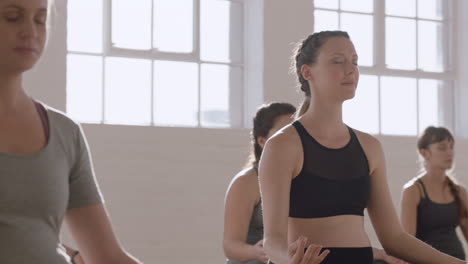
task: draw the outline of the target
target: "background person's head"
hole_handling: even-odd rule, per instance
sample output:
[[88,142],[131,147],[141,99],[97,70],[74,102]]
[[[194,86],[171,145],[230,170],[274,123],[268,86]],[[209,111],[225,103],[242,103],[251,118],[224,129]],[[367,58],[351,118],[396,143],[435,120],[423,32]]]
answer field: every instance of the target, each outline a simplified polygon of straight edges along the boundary
[[426,170],[430,168],[434,169],[443,170],[447,170],[452,168],[454,159],[454,138],[450,131],[447,128],[430,126],[424,130],[418,139],[417,144],[418,151],[422,159],[424,166]]
[[251,133],[252,143],[252,154],[249,162],[249,166],[257,167],[265,144],[269,137],[270,137],[280,129],[293,121],[293,116],[297,109],[292,105],[288,103],[279,103],[275,102],[273,103],[262,105],[257,111],[255,116],[253,119],[253,128]]
[[[455,141],[453,135],[447,128],[430,126],[425,129],[418,139],[417,144],[418,151],[423,163],[423,169],[426,171],[431,170],[446,171],[452,168],[454,163],[454,145]],[[449,174],[447,178],[446,176],[447,183],[458,207],[458,212],[460,219],[462,219],[468,216],[468,212],[466,208],[455,183]]]
[[308,109],[310,105],[311,97],[316,97],[323,101],[330,103],[341,103],[346,100],[354,97],[355,91],[359,78],[359,72],[357,66],[357,54],[348,34],[343,31],[322,31],[310,35],[298,44],[294,57],[294,69],[297,75],[301,91],[304,92],[305,97],[297,116],[303,115]]

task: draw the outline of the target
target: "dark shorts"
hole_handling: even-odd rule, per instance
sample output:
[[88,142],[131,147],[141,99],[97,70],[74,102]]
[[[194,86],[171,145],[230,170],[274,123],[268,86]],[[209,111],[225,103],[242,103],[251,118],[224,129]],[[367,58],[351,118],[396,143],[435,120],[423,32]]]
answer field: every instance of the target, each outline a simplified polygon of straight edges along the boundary
[[[327,256],[320,264],[373,264],[373,253],[371,247],[362,247],[360,248],[323,248],[322,251],[326,250],[330,250],[330,252]],[[268,264],[273,264],[273,262],[269,261]]]

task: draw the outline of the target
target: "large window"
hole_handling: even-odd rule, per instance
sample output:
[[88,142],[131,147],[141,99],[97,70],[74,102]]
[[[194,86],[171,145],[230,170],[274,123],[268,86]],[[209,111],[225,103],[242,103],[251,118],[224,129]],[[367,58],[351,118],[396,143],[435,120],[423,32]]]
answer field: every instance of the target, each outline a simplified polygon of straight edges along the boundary
[[81,122],[93,123],[142,125],[224,127],[242,126],[243,105],[245,80],[244,74],[245,68],[244,29],[245,1],[238,0],[68,0],[67,113]]
[[338,29],[348,31],[356,47],[359,58],[361,77],[355,99],[344,103],[344,121],[354,127],[370,133],[396,135],[416,135],[429,125],[442,125],[453,127],[454,116],[453,105],[453,82],[455,78],[451,64],[452,24],[449,14],[453,5],[451,0],[314,0],[314,31],[331,30]]

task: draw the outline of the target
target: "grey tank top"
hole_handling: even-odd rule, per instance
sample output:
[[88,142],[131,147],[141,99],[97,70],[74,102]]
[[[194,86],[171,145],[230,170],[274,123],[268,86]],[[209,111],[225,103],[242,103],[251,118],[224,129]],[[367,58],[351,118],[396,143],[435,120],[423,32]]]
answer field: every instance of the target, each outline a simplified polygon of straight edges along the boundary
[[444,204],[432,202],[429,197],[423,182],[419,179],[416,181],[421,185],[424,196],[421,193],[421,199],[417,209],[417,226],[416,237],[440,251],[457,258],[465,260],[465,255],[464,250],[455,230],[459,223],[457,202],[445,203]]
[[[261,201],[254,207],[251,219],[249,225],[246,243],[252,245],[256,244],[259,240],[263,239],[263,227],[262,210]],[[231,260],[227,260],[227,264],[263,264],[263,263],[257,260],[251,260],[247,262],[242,263]]]

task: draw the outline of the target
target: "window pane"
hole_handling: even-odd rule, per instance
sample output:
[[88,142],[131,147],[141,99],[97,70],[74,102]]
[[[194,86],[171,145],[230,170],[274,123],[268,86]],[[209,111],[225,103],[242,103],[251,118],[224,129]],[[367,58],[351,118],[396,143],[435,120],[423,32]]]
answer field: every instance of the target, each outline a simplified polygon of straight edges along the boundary
[[338,0],[315,0],[314,2],[314,6],[317,8],[325,8],[334,9],[338,9]]
[[201,66],[201,122],[202,126],[207,126],[228,127],[230,123],[229,114],[229,95],[230,73],[230,68],[225,65],[203,64]]
[[242,6],[237,3],[221,0],[201,0],[201,33],[200,37],[201,47],[200,54],[202,60],[218,62],[237,62],[241,61],[241,49],[243,41],[242,34],[242,28],[237,27],[234,25],[239,25],[242,21]]
[[389,15],[403,16],[410,17],[415,17],[416,15],[416,0],[386,0],[385,3],[386,14]]
[[416,93],[416,79],[411,78],[389,77],[381,77],[381,111],[382,134],[402,135],[417,135]]
[[244,84],[243,77],[243,68],[239,67],[230,67],[229,85],[230,89],[229,100],[229,107],[228,107],[230,115],[229,116],[229,121],[230,127],[244,127],[244,118],[243,114],[242,107],[245,103],[245,99],[243,91]]
[[102,122],[102,80],[103,76],[102,67],[102,57],[98,56],[76,55],[67,55],[67,89],[66,93],[67,105],[67,113],[73,118],[81,122],[92,123],[98,123]]
[[103,7],[102,0],[68,0],[68,8],[67,27],[68,31],[67,36],[67,42],[68,50],[73,51],[100,53],[102,52],[103,42],[102,38],[103,34],[103,20],[102,16],[103,12]]
[[351,127],[370,133],[375,134],[379,133],[379,108],[378,85],[378,80],[377,76],[365,75],[361,75],[355,97],[352,99],[345,102],[343,106],[343,120]]
[[448,1],[436,0],[418,0],[418,17],[423,18],[438,20],[442,20],[443,18],[443,13],[444,5]]
[[444,52],[443,41],[444,41],[442,29],[443,27],[442,23],[438,22],[424,21],[418,21],[418,68],[427,71],[431,71],[442,72],[444,69],[443,60],[444,62]]
[[115,47],[142,50],[147,50],[151,49],[151,6],[152,8],[151,0],[130,1],[126,0],[112,0],[112,42]]
[[427,127],[431,125],[436,126],[440,126],[439,117],[439,88],[441,85],[440,81],[434,80],[421,79],[419,82],[419,132],[421,132]]
[[[164,61],[154,61],[154,112],[155,124],[161,125],[198,126],[198,65],[195,63]],[[183,78],[180,74],[183,73]]]
[[151,124],[151,62],[146,60],[119,58],[108,57],[106,60],[105,85],[105,123],[123,124],[146,125]]
[[343,13],[341,19],[341,28],[349,33],[352,40],[355,46],[357,53],[359,57],[359,65],[368,66],[373,66],[373,43],[374,39],[373,28],[373,15],[361,15],[355,14]]
[[361,12],[370,13],[374,12],[373,11],[373,0],[358,0],[360,1],[352,0],[341,0],[341,10]]
[[193,51],[193,0],[154,0],[154,33],[153,46],[161,51],[170,52],[188,53]]
[[328,30],[339,30],[338,14],[337,12],[316,10],[314,13],[314,31],[317,32]]
[[389,68],[412,70],[416,69],[416,25],[415,20],[411,19],[391,18],[386,18],[386,63]]

